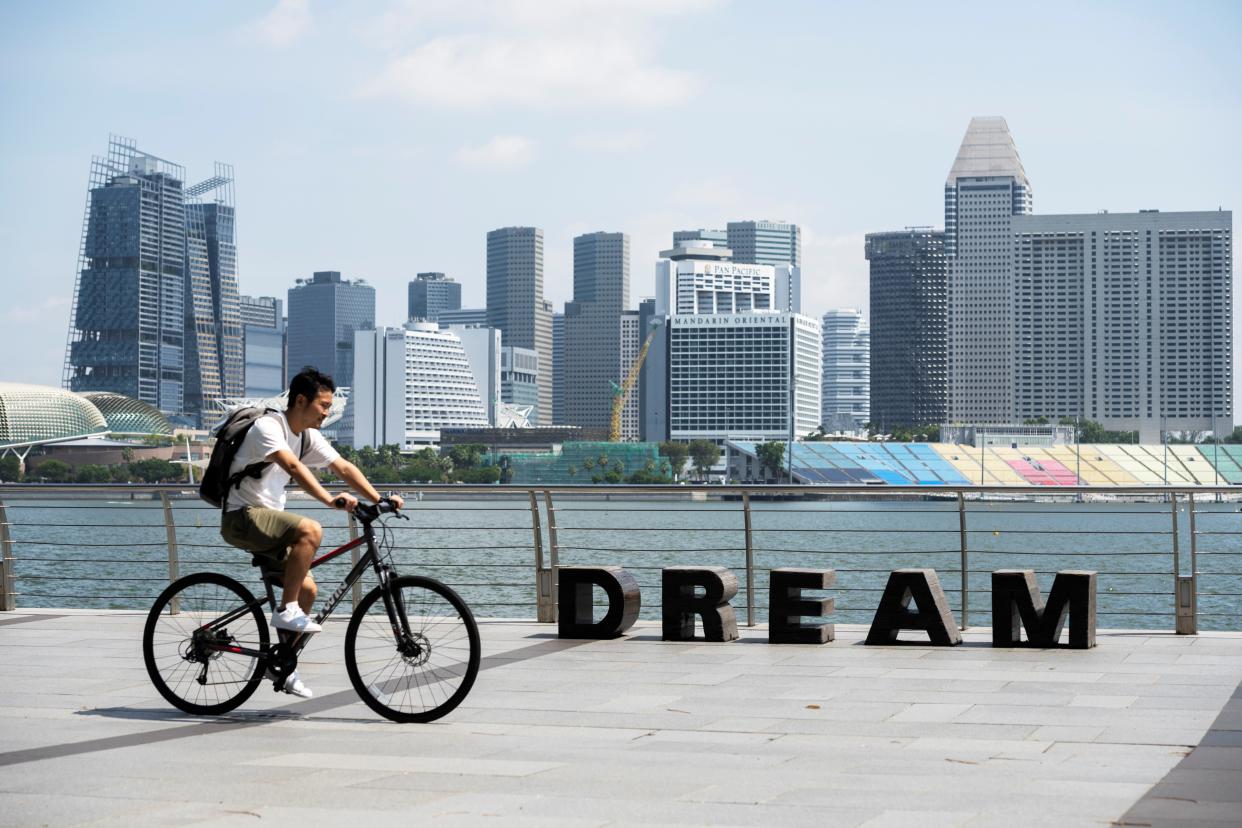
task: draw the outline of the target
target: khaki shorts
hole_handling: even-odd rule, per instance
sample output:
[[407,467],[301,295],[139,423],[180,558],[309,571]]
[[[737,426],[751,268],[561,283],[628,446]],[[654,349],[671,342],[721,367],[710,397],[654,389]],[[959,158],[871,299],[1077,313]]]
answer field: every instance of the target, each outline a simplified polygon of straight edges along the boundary
[[283,562],[287,556],[289,548],[296,540],[297,528],[304,518],[299,514],[263,507],[247,506],[243,508],[224,513],[221,521],[220,534],[225,541],[234,546],[257,555],[266,557],[277,563]]

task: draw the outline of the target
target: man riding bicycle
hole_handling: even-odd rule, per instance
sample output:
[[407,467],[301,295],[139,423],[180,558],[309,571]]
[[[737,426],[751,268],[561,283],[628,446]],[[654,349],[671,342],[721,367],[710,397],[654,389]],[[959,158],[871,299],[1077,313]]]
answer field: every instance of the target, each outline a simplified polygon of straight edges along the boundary
[[[329,413],[335,389],[333,378],[307,366],[290,382],[286,412],[273,411],[253,422],[229,468],[230,478],[255,464],[268,463],[256,476],[243,476],[240,483],[228,491],[219,533],[230,544],[264,558],[277,569],[283,566],[283,595],[271,623],[274,628],[295,633],[315,633],[323,629],[308,616],[318,590],[309,568],[322,539],[322,527],[316,520],[285,511],[285,487],[292,478],[305,492],[327,506],[351,512],[359,502],[349,491],[333,496],[319,482],[310,469],[329,468],[351,488],[378,504],[382,497],[355,465],[342,458],[318,430]],[[313,694],[294,671],[284,682],[284,691],[309,699]],[[399,509],[404,504],[401,498],[393,494],[387,498]]]

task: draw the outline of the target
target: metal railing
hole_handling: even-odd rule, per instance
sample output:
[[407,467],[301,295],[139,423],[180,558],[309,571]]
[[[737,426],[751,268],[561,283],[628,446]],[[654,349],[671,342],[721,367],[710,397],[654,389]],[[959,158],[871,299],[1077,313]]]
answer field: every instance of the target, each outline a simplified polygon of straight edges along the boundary
[[[990,623],[989,607],[972,606],[972,594],[990,595],[990,572],[1003,568],[1035,568],[1045,591],[1055,570],[1092,569],[1100,572],[1099,614],[1102,626],[1177,629],[1242,629],[1242,525],[1237,488],[948,487],[714,486],[426,486],[402,488],[411,522],[389,523],[392,555],[397,570],[425,572],[457,588],[480,616],[533,617],[546,623],[557,620],[556,570],[563,565],[619,564],[632,571],[643,589],[644,616],[658,614],[660,569],[672,565],[725,565],[740,571],[737,605],[750,626],[766,619],[767,570],[790,565],[837,569],[837,620],[868,623],[890,570],[912,566],[936,568],[961,627]],[[255,582],[247,557],[218,538],[219,513],[181,486],[36,486],[0,484],[0,611],[25,606],[146,608],[166,583],[187,572],[212,568]],[[324,549],[357,535],[344,514],[324,509],[312,500],[290,500],[289,509],[316,517],[325,527]],[[330,585],[346,568],[319,572],[318,581]],[[356,602],[368,586],[362,583],[352,593]]]

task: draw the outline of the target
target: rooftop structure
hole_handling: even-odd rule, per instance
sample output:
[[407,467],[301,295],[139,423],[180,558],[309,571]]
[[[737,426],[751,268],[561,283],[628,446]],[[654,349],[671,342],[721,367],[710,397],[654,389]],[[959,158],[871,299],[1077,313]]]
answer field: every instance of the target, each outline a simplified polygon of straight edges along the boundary
[[0,449],[15,449],[95,435],[104,435],[110,431],[109,423],[101,411],[86,397],[49,386],[0,382]]

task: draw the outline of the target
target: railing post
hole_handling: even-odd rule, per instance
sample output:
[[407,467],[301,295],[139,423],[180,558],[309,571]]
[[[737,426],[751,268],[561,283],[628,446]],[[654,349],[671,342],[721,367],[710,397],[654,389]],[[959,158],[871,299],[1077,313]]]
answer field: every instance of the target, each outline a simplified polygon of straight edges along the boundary
[[964,492],[959,490],[957,494],[959,521],[960,564],[961,572],[961,618],[960,627],[963,631],[968,627],[969,599],[969,585],[967,523],[965,505]]
[[[176,581],[179,576],[179,557],[176,534],[176,529],[171,502],[167,492],[161,490],[160,497],[162,505],[167,538],[168,560],[169,583]],[[178,597],[174,596],[170,602],[169,609],[171,614],[178,614],[180,610]]]
[[533,540],[535,556],[536,598],[537,621],[547,623],[553,622],[551,600],[551,576],[544,564],[541,524],[537,499],[534,489],[528,491],[532,523]]
[[1192,491],[1188,496],[1188,525],[1190,536],[1190,564],[1189,575],[1184,577],[1178,573],[1177,586],[1177,620],[1176,633],[1184,635],[1197,634],[1197,551],[1195,497]]
[[549,556],[549,590],[551,609],[551,621],[558,622],[559,614],[558,572],[559,562],[559,556],[557,528],[554,504],[550,491],[544,490],[544,495],[548,526]]
[[1177,618],[1178,614],[1179,598],[1181,589],[1180,585],[1181,572],[1177,497],[1177,493],[1170,493],[1172,535],[1172,568],[1174,584],[1173,594],[1175,611],[1175,630],[1179,625]]
[[[362,599],[362,580],[360,577],[351,588],[351,597],[352,603],[355,608],[359,605]],[[358,528],[356,519],[351,511],[348,518],[349,539],[352,541],[358,538]],[[351,569],[359,563],[360,555],[359,548],[355,547],[351,552]]]
[[12,611],[16,610],[15,578],[12,551],[12,542],[6,510],[3,500],[0,500],[0,611]]
[[747,627],[755,626],[754,573],[752,527],[749,492],[744,492],[742,497],[744,526],[745,560],[745,580],[747,592]]

